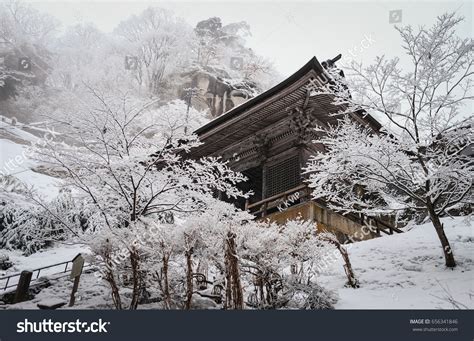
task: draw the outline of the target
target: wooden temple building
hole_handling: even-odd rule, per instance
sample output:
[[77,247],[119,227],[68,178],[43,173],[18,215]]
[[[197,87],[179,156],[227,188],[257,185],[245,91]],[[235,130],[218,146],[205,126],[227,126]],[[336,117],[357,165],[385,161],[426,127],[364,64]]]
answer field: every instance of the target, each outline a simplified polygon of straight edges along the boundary
[[[235,107],[195,131],[203,143],[192,152],[194,157],[211,156],[219,156],[228,161],[231,168],[244,174],[249,180],[241,185],[244,191],[251,190],[254,194],[246,200],[234,201],[234,204],[253,213],[259,219],[268,219],[280,223],[299,216],[306,220],[317,222],[318,229],[332,231],[342,240],[349,236],[359,239],[371,238],[383,232],[388,233],[398,232],[389,219],[376,219],[353,215],[343,215],[328,209],[322,201],[312,199],[302,171],[311,155],[324,150],[324,146],[317,142],[319,133],[314,128],[325,128],[337,122],[338,117],[328,114],[338,112],[331,95],[312,95],[309,85],[324,81],[328,77],[324,67],[331,67],[331,60],[321,63],[314,57],[300,69],[279,84]],[[374,118],[365,113],[353,113],[351,117],[363,125],[377,131],[382,127]],[[356,233],[368,224],[376,228],[369,234]]]

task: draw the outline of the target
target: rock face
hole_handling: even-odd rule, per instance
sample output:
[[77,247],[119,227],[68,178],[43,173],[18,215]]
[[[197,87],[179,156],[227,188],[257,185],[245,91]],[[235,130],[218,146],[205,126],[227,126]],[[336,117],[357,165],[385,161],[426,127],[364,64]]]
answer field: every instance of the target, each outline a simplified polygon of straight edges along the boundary
[[[232,80],[228,73],[223,70],[213,68],[197,69],[181,75],[184,83],[179,94],[180,98],[188,102],[191,96],[190,105],[199,110],[203,110],[208,111],[211,117],[214,118],[236,106],[244,102],[255,95],[257,90],[255,83],[248,81],[236,81]],[[194,89],[193,91],[188,89]]]

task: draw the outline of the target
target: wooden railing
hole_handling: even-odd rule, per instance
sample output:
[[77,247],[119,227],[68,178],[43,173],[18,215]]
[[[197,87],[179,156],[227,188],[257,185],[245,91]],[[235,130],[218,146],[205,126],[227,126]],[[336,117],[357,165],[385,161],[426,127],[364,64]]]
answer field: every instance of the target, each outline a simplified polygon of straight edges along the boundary
[[403,231],[398,228],[397,227],[383,221],[383,217],[381,218],[372,217],[366,216],[362,214],[358,218],[355,214],[350,216],[355,220],[359,220],[361,225],[366,226],[370,226],[374,227],[376,232],[379,234],[382,232],[386,234],[394,234],[394,232],[399,233],[403,233]]
[[[72,259],[67,261],[50,265],[35,269],[30,271],[33,273],[32,278],[32,282],[38,279],[42,270],[48,269],[50,268],[57,267],[64,270],[58,271],[48,275],[54,276],[53,275],[65,274],[70,268],[68,270],[69,264],[72,264]],[[13,280],[20,277],[21,273],[16,273],[8,276],[0,277],[0,283],[5,280],[5,284],[0,284],[0,292],[4,292],[8,289],[17,286],[17,281]]]
[[[310,200],[310,195],[311,193],[309,188],[306,184],[302,184],[282,193],[269,197],[254,203],[250,203],[248,198],[245,205],[245,210],[257,217],[265,217],[270,209],[276,208],[281,205],[287,203],[289,207],[297,203]],[[353,221],[360,223],[363,226],[373,226],[378,235],[382,232],[386,234],[402,233],[403,231],[389,223],[385,222],[382,218],[371,217],[363,215],[349,214],[345,216]],[[300,193],[297,200],[290,200],[291,196]]]
[[295,201],[308,200],[310,192],[308,186],[304,184],[298,186],[286,191],[276,195],[269,197],[254,203],[249,203],[249,200],[247,199],[244,209],[257,216],[262,217],[266,216],[270,208],[274,208],[281,204],[284,204],[289,202],[291,196],[302,192]]

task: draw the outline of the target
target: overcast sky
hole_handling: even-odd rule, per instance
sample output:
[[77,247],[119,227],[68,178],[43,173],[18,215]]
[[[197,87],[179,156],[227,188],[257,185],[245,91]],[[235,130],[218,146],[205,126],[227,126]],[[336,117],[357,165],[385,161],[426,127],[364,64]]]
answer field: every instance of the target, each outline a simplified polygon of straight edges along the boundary
[[436,16],[448,11],[455,11],[466,18],[459,31],[460,36],[472,36],[472,27],[473,7],[472,2],[448,1],[439,2],[417,1],[404,2],[372,1],[363,2],[347,1],[325,1],[283,2],[228,1],[210,2],[196,1],[190,2],[178,1],[170,2],[154,1],[150,2],[134,1],[81,1],[77,0],[55,1],[44,1],[30,0],[38,10],[51,14],[62,21],[65,26],[81,22],[92,22],[105,32],[111,32],[118,23],[132,14],[137,14],[149,6],[157,6],[171,9],[193,26],[199,21],[214,16],[222,18],[224,24],[231,22],[246,21],[250,24],[252,35],[247,44],[258,53],[270,59],[284,76],[288,76],[314,56],[322,61],[342,53],[345,60],[349,58],[369,62],[377,55],[386,54],[392,56],[401,53],[398,35],[389,21],[389,11],[394,10],[402,10],[402,24],[421,25],[431,25]]

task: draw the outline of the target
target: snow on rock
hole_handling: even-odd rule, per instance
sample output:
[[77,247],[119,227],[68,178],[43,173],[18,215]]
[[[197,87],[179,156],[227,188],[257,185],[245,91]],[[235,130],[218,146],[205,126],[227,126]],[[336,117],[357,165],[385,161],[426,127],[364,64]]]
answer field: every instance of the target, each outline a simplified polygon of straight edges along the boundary
[[0,121],[0,138],[7,139],[14,141],[19,143],[28,145],[28,144],[36,142],[38,139],[38,137],[25,131],[21,129],[17,126],[6,122]]
[[54,199],[58,195],[59,191],[58,186],[60,181],[53,177],[33,171],[33,169],[38,166],[37,162],[29,158],[29,147],[6,139],[0,139],[0,170],[2,175],[11,175],[29,187],[31,186],[37,191],[39,195],[48,200]]
[[333,262],[325,272],[321,274],[320,281],[323,286],[338,291],[340,299],[336,305],[336,309],[451,309],[455,307],[448,301],[449,297],[460,303],[461,307],[474,309],[474,240],[472,222],[465,217],[443,218],[446,233],[450,241],[458,266],[454,269],[445,268],[443,253],[437,236],[433,226],[429,223],[417,226],[408,232],[355,243],[347,246],[351,262],[356,275],[360,282],[360,288],[356,289],[343,287],[346,281],[342,261]]

